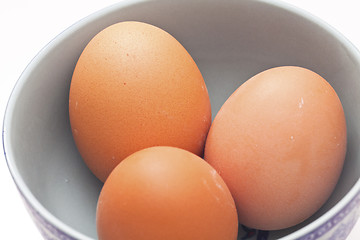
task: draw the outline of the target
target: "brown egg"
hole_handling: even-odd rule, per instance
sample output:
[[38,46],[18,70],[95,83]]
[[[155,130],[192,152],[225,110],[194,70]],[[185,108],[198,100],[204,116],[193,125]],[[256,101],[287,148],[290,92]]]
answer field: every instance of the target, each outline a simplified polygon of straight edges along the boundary
[[97,208],[97,228],[99,240],[158,240],[162,239],[181,240],[236,240],[238,228],[237,215],[235,205],[229,190],[222,179],[212,167],[198,156],[182,149],[171,147],[152,147],[137,152],[131,155],[124,160],[115,168],[106,181],[100,195]]
[[346,151],[346,126],[344,112],[340,101],[334,90],[327,81],[317,74],[309,70],[298,67],[285,66],[271,69],[260,73],[250,79],[237,89],[225,103],[217,115],[211,127],[205,147],[205,159],[220,173],[233,195],[236,205],[240,223],[252,228],[271,230],[286,228],[302,222],[318,210],[325,202],[332,192],[337,182],[342,169]]
[[192,58],[182,45],[168,33],[154,26],[145,23],[135,22],[123,22],[113,25],[100,32],[91,40],[82,53],[78,61],[72,77],[69,101],[69,109],[72,132],[78,149],[82,157],[91,170],[100,180],[104,181],[115,166],[127,156],[143,148],[160,145],[172,146],[185,149],[199,155],[203,154],[204,143],[211,121],[211,113],[209,96],[202,76],[197,66]]

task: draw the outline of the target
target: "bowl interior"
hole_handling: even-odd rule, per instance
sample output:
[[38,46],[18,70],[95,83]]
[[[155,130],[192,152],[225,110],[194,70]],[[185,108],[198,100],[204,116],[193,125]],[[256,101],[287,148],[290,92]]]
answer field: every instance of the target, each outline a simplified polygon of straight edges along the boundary
[[97,199],[102,185],[92,174],[83,162],[75,146],[70,129],[68,110],[68,93],[73,70],[80,53],[91,38],[103,28],[119,21],[134,20],[147,22],[166,30],[181,42],[193,57],[201,71],[208,87],[214,117],[221,106],[234,90],[252,76],[265,69],[283,65],[295,65],[308,68],[318,73],[328,80],[338,94],[342,102],[347,120],[348,132],[348,147],[346,160],[341,178],[331,198],[316,214],[303,223],[291,228],[270,233],[270,238],[277,238],[290,234],[317,219],[336,204],[353,186],[360,176],[359,136],[360,132],[360,112],[358,104],[360,100],[360,68],[359,57],[351,45],[339,37],[337,33],[308,15],[280,2],[256,1],[250,0],[221,2],[223,1],[140,1],[130,3],[125,1],[94,14],[70,27],[41,51],[24,72],[16,86],[9,104],[4,131],[6,149],[9,163],[19,174],[37,201],[53,215],[67,225],[89,237],[96,239],[95,215]]

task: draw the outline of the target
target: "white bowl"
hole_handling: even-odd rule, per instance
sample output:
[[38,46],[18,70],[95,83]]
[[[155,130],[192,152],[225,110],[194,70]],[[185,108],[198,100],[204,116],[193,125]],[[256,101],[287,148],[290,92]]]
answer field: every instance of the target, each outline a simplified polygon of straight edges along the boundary
[[[181,42],[197,62],[207,84],[212,105],[213,117],[230,94],[248,78],[265,69],[283,65],[295,65],[308,68],[322,75],[334,87],[342,102],[347,120],[348,132],[348,146],[346,159],[342,175],[334,192],[328,201],[319,211],[306,221],[294,227],[280,231],[266,232],[248,230],[269,239],[345,239],[360,214],[360,78],[360,55],[353,45],[340,34],[325,23],[305,12],[279,1],[242,0],[219,1],[214,0],[188,1],[124,1],[95,13],[75,24],[60,34],[41,51],[26,68],[17,83],[9,100],[4,120],[3,133],[4,150],[10,171],[19,190],[35,222],[46,239],[96,239],[95,215],[97,199],[102,185],[87,168],[76,149],[70,130],[68,111],[68,93],[73,70],[80,53],[91,38],[102,29],[116,22],[127,20],[135,20],[150,23],[167,31]],[[239,238],[247,233],[240,227]]]

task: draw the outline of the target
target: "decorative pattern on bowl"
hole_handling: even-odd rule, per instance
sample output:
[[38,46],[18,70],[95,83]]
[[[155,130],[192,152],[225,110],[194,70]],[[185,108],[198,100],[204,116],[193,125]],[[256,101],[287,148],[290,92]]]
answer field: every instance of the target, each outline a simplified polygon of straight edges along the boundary
[[343,240],[348,236],[360,215],[360,191],[347,205],[332,218],[322,225],[313,231],[302,237],[298,240],[312,240],[316,239],[331,240]]
[[68,235],[53,225],[44,218],[27,200],[23,194],[19,191],[27,209],[29,213],[44,239],[47,240],[76,240],[76,239]]
[[[344,240],[348,236],[360,215],[360,191],[347,205],[332,218],[316,229],[304,236],[296,240]],[[44,239],[47,240],[76,240],[76,239],[68,235],[51,224],[37,211],[34,208],[27,200],[23,194],[19,190],[26,207]],[[266,240],[271,239],[271,232],[265,231],[261,231],[244,227],[242,227],[239,233],[238,240],[249,240],[247,239]]]

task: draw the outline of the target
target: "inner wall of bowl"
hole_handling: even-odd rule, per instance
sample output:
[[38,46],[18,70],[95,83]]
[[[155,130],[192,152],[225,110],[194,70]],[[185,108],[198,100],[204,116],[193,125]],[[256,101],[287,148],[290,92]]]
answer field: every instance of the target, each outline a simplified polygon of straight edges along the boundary
[[97,199],[102,185],[87,168],[76,149],[71,133],[68,115],[68,93],[73,69],[81,52],[89,40],[103,28],[119,21],[132,20],[142,21],[153,24],[167,31],[180,41],[196,61],[203,75],[208,88],[214,117],[221,106],[234,90],[252,76],[265,69],[283,65],[294,65],[306,67],[320,74],[329,81],[338,94],[343,104],[347,120],[348,132],[348,150],[342,176],[332,196],[322,209],[307,221],[292,228],[270,233],[273,239],[289,234],[316,219],[336,204],[352,187],[360,175],[359,136],[360,126],[358,122],[360,112],[354,103],[360,102],[359,60],[353,52],[349,52],[348,47],[345,43],[337,41],[335,37],[318,25],[292,12],[262,1],[233,1],[225,2],[217,1],[148,1],[127,6],[119,5],[95,14],[70,28],[53,42],[31,65],[37,64],[26,76],[28,81],[23,85],[14,109],[11,133],[11,142],[17,167],[28,187],[40,203],[52,214],[66,224],[92,238],[96,238],[95,215]]

